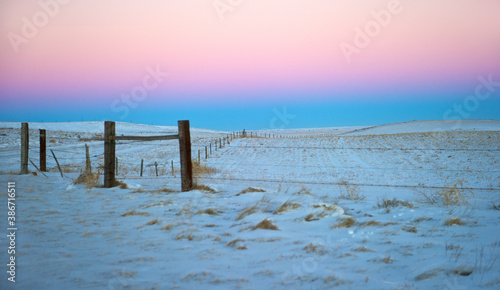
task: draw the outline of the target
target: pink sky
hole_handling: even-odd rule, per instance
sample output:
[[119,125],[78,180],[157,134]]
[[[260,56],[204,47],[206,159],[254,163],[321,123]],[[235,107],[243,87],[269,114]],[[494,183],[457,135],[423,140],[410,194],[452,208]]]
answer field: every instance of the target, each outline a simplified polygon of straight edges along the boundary
[[0,70],[0,86],[10,93],[7,99],[19,94],[23,98],[39,98],[43,95],[63,95],[68,96],[91,92],[95,98],[114,98],[121,93],[126,93],[143,79],[146,67],[159,65],[171,75],[155,92],[163,96],[168,92],[220,92],[220,99],[231,99],[229,92],[315,90],[339,90],[344,92],[364,90],[383,90],[389,88],[449,86],[475,82],[479,74],[500,73],[500,1],[493,0],[399,1],[402,9],[369,45],[347,62],[339,46],[343,42],[353,44],[355,26],[362,28],[373,19],[371,12],[386,9],[389,1],[362,1],[246,0],[225,15],[224,21],[220,20],[212,1],[110,0],[74,0],[60,6],[59,10],[37,34],[25,44],[21,44],[17,55],[8,36],[10,32],[22,36],[22,16],[31,19],[41,9],[37,1],[2,1],[0,8],[1,23]]

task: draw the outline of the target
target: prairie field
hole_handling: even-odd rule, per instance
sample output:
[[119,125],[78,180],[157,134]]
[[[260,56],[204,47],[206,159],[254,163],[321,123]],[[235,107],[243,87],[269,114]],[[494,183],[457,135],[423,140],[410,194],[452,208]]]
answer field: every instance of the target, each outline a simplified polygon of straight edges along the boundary
[[[342,289],[460,289],[473,288],[496,289],[500,286],[500,121],[463,121],[458,129],[445,121],[413,122],[371,127],[267,130],[253,131],[251,136],[230,137],[225,143],[217,140],[233,135],[229,132],[190,128],[195,181],[194,191],[180,192],[179,144],[177,140],[141,142],[137,141],[118,141],[117,148],[119,187],[103,188],[103,122],[53,123],[30,123],[30,159],[37,165],[39,161],[38,128],[47,129],[47,172],[41,174],[29,163],[30,174],[20,176],[20,123],[0,122],[0,180],[4,189],[8,182],[16,182],[16,285],[22,289],[61,289],[84,288],[109,289],[329,289],[335,287]],[[116,135],[154,135],[177,134],[177,127],[117,123]],[[89,146],[93,176],[85,176],[85,143]],[[7,250],[9,242],[4,234],[1,239],[0,261],[8,262]],[[4,270],[0,288],[7,289],[7,275]],[[62,177],[49,149],[53,150],[61,166]],[[0,196],[6,203],[7,193],[3,189]],[[7,220],[7,206],[0,211]],[[142,178],[140,174],[141,159],[144,165]]]

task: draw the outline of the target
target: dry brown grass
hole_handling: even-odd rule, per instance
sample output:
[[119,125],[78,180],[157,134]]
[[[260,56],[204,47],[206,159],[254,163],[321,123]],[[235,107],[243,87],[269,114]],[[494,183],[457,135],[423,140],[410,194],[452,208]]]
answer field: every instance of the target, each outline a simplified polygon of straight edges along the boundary
[[265,192],[265,190],[251,187],[249,187],[245,189],[240,192],[235,196],[238,196],[246,193],[253,192]]
[[303,194],[312,195],[311,191],[307,188],[301,183],[301,189],[297,192],[293,194],[299,194],[297,195]]
[[159,223],[160,222],[158,218],[153,220],[152,220],[145,224],[148,225],[154,225]]
[[136,210],[133,210],[129,211],[121,215],[121,217],[133,216],[138,215],[145,216],[149,216],[150,214],[146,212],[137,212]]
[[377,205],[379,208],[383,208],[396,207],[402,206],[410,208],[413,208],[413,204],[412,204],[409,202],[399,200],[395,198],[391,199],[388,199],[385,197],[381,199],[377,198]]
[[226,244],[229,247],[236,247],[240,244],[242,244],[240,243],[246,241],[242,239],[235,239],[231,241]]
[[249,215],[250,215],[259,211],[259,209],[256,205],[249,207],[244,209],[243,211],[239,213],[235,220],[237,220],[237,221],[242,219]]
[[335,225],[331,226],[331,228],[348,228],[354,226],[355,222],[355,219],[351,217],[350,217],[343,219],[341,222]]
[[219,192],[209,186],[201,184],[200,184],[195,180],[194,182],[193,180],[193,185],[192,190],[197,190],[210,193],[215,193]]
[[371,220],[369,221],[360,223],[360,226],[364,227],[373,226],[379,226],[383,225],[379,222],[375,220]]
[[205,214],[212,215],[220,215],[218,214],[222,212],[222,211],[210,208],[208,209],[207,209],[203,211],[201,211],[201,210],[195,213],[197,215]]
[[444,225],[447,226],[457,225],[462,226],[466,224],[467,223],[463,222],[460,218],[452,218],[445,220]]
[[451,185],[445,185],[444,188],[436,192],[430,192],[422,190],[416,190],[417,194],[421,195],[421,201],[431,204],[441,203],[446,206],[455,205],[469,205],[467,192],[474,197],[473,193],[470,191],[466,192],[463,185],[464,180],[459,180]]
[[119,180],[117,180],[115,179],[113,183],[112,181],[111,187],[117,187],[117,186],[122,189],[126,189],[128,188],[127,184]]
[[354,251],[359,252],[372,252],[374,251],[370,249],[363,246],[359,247],[355,249],[354,250]]
[[171,224],[167,224],[169,225],[166,225],[160,229],[164,230],[169,231],[173,228],[173,225]]
[[193,175],[199,176],[203,175],[214,174],[212,173],[216,173],[219,171],[215,168],[213,168],[199,162],[197,161],[199,160],[192,160],[192,169]]
[[338,183],[340,190],[341,193],[338,197],[341,199],[356,201],[364,200],[365,196],[361,194],[360,193],[359,187],[357,185],[351,184],[346,181],[342,181]]
[[304,247],[303,250],[304,250],[308,253],[315,253],[320,254],[322,255],[327,253],[323,245],[317,245],[310,243]]
[[417,233],[417,228],[414,226],[404,226],[402,229],[402,230],[413,233]]
[[300,203],[287,201],[281,205],[273,212],[273,214],[277,214],[294,210],[300,207],[301,205]]
[[84,172],[79,175],[73,182],[75,184],[82,184],[86,186],[88,188],[98,187],[99,185],[98,181],[100,175],[100,171],[91,173],[87,172]]
[[267,219],[264,219],[254,227],[253,226],[253,230],[259,229],[274,230],[279,230],[279,228],[275,225],[273,224],[271,220]]

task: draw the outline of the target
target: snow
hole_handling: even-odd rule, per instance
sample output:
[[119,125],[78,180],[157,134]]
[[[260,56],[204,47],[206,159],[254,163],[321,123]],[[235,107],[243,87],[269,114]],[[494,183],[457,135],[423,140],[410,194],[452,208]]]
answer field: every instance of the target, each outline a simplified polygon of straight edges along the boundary
[[[48,148],[53,149],[66,172],[61,178],[51,155],[47,156],[49,171],[46,178],[40,174],[19,175],[19,123],[0,123],[0,157],[2,164],[0,182],[5,189],[8,182],[16,182],[16,220],[18,229],[16,243],[16,284],[8,282],[6,272],[1,276],[0,289],[72,289],[76,288],[107,289],[233,289],[329,289],[335,287],[342,289],[425,289],[429,288],[456,289],[476,288],[497,289],[500,285],[500,210],[493,208],[500,205],[500,126],[498,121],[463,121],[459,128],[444,121],[423,121],[380,126],[352,132],[361,128],[326,128],[265,131],[284,136],[280,138],[240,138],[233,140],[204,160],[204,147],[229,133],[192,128],[193,159],[201,149],[203,164],[217,169],[216,173],[197,177],[197,182],[210,187],[217,192],[200,191],[180,192],[178,145],[176,140],[144,142],[120,141],[116,148],[120,166],[117,178],[127,184],[127,188],[89,188],[73,183],[85,163],[84,143],[89,144],[94,171],[102,164],[103,141],[88,140],[103,133],[103,122],[63,123],[30,123],[30,158],[38,164],[38,128],[48,129]],[[117,134],[133,135],[176,134],[176,127],[117,123]],[[454,185],[459,189],[459,205],[446,205],[441,198],[432,203],[425,202],[425,196],[436,197],[440,187]],[[1,236],[0,261],[8,261],[6,234]],[[270,220],[279,230],[254,229],[264,219]],[[386,207],[377,205],[394,198],[399,205]],[[463,225],[444,225],[450,218],[459,218]],[[142,158],[146,166],[144,176],[140,178],[138,170]],[[338,227],[349,217],[355,222],[351,227]],[[153,162],[159,162],[160,177],[155,176]],[[6,204],[7,192],[2,190],[0,197]],[[7,209],[4,205],[0,213],[7,219]],[[241,193],[250,186],[257,191]],[[279,209],[287,201],[289,210]],[[173,175],[170,168],[173,159],[175,168]],[[351,130],[349,137],[341,134]]]
[[392,134],[418,133],[433,132],[465,131],[498,131],[500,127],[500,121],[490,120],[449,120],[445,121],[437,120],[428,120],[426,121],[414,121],[383,125],[363,128],[344,133],[344,135],[358,136],[361,135]]

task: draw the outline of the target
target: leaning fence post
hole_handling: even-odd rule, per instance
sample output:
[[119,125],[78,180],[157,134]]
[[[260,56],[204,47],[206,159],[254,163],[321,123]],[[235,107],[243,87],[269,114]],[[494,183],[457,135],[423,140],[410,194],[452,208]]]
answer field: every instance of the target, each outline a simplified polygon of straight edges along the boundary
[[140,174],[141,178],[143,175],[143,165],[144,161],[145,160],[141,159],[141,163]]
[[58,167],[59,171],[61,175],[61,177],[64,177],[59,163],[57,159],[55,154],[54,153],[52,149],[50,149],[51,152],[55,160]]
[[45,172],[46,170],[46,130],[42,129],[39,130],[40,134],[40,170],[41,172]]
[[116,143],[115,136],[115,122],[109,121],[105,121],[105,134],[104,139],[105,137],[104,152],[104,166],[105,164],[104,173],[104,187],[108,188],[112,187],[115,183],[115,147]]
[[155,165],[156,176],[158,176],[158,164],[156,161],[154,165]]
[[181,191],[187,191],[191,190],[193,186],[192,173],[191,151],[190,130],[189,120],[179,121],[178,122],[179,139],[180,149],[181,176]]
[[28,123],[23,122],[22,124],[21,131],[21,174],[27,174],[28,172],[28,161],[29,155],[28,157],[29,147],[29,128]]

